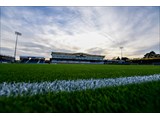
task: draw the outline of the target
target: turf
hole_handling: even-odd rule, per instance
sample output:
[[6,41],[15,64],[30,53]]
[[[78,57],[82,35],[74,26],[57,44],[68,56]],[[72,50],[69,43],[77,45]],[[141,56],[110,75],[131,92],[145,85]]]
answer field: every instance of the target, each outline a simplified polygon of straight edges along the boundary
[[146,65],[89,65],[69,64],[49,64],[51,65],[45,64],[0,64],[0,83],[5,82],[29,82],[27,81],[34,82],[48,81],[61,80],[72,80],[81,79],[100,78],[112,78],[123,77],[139,75],[141,76],[144,75],[159,74],[160,72],[160,66]]
[[1,107],[0,112],[48,112],[69,113],[73,113],[77,112],[84,113],[92,113],[90,112],[96,113],[100,113],[102,112],[107,113],[114,112],[112,113],[123,112],[129,113],[154,112],[160,112],[160,81],[155,81],[157,82],[151,82],[139,84],[134,84],[125,86],[113,87],[108,87],[94,90],[78,91],[69,93],[65,92],[57,93],[51,93],[40,95],[19,97],[0,97],[0,105]]
[[[51,92],[44,94],[40,94],[32,96],[27,95],[22,97],[21,96],[15,97],[0,97],[0,112],[61,112],[120,112],[160,112],[160,81],[153,81],[155,82],[150,82],[138,84],[133,84],[124,86],[114,87],[98,88],[100,89],[81,91],[77,91],[68,93],[66,92],[55,93]],[[93,78],[112,78],[132,76],[139,76],[156,74],[160,74],[160,66],[146,65],[94,65],[62,64],[17,64],[0,64],[0,83],[5,82],[39,82],[43,81],[66,80],[88,79]]]

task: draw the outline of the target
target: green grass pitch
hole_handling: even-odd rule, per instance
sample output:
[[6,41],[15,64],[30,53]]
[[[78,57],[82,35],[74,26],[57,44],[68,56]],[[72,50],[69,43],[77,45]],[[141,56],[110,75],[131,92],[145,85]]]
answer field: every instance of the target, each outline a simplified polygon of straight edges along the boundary
[[[138,84],[133,84],[124,86],[112,87],[101,88],[93,90],[78,91],[74,92],[69,92],[71,93],[65,92],[55,93],[51,92],[44,94],[40,94],[33,96],[26,96],[8,97],[0,96],[0,112],[68,112],[128,112],[160,112],[160,81],[153,82],[149,82]],[[0,64],[0,83],[7,82],[39,82],[43,81],[66,80],[72,80],[96,78],[112,78],[132,76],[139,76],[156,74],[160,74],[160,66],[146,65],[93,65],[71,64]]]

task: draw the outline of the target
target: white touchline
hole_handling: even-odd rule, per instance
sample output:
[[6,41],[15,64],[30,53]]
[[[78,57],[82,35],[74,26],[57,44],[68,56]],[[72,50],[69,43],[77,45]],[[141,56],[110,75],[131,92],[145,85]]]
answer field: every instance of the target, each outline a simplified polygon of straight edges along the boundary
[[57,92],[64,91],[68,92],[73,91],[77,91],[89,89],[93,89],[105,87],[110,86],[116,86],[129,84],[136,83],[140,83],[150,81],[156,81],[160,80],[160,74],[153,74],[155,75],[141,76],[124,77],[118,78],[113,78],[95,79],[87,79],[71,80],[59,80],[51,82],[49,82],[31,83],[20,82],[16,83],[7,83],[5,82],[0,84],[0,96],[14,96],[21,95],[19,96],[28,95],[33,95],[50,92]]

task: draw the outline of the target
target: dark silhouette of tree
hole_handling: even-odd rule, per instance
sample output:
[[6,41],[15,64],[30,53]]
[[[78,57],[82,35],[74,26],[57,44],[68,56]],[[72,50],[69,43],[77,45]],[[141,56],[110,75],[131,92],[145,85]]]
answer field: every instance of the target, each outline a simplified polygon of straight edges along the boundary
[[122,60],[126,61],[130,59],[126,57],[122,57]]
[[120,60],[119,55],[116,60]]
[[149,52],[151,53],[146,53],[144,56],[144,58],[153,58],[157,56],[157,54],[153,51]]

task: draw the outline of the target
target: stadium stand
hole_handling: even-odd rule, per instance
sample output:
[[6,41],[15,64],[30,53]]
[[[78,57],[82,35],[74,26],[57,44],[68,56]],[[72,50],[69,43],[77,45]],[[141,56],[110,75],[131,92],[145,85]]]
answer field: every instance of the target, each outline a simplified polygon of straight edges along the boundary
[[53,52],[51,53],[52,57],[50,60],[51,63],[68,63],[83,64],[104,64],[104,60],[103,60],[105,56],[98,55],[94,55],[83,53],[67,53],[57,52]]
[[32,63],[39,64],[42,63],[40,64],[45,63],[45,58],[44,57],[30,56],[20,56],[20,63]]
[[14,57],[6,55],[0,55],[0,63],[10,63],[14,61]]

